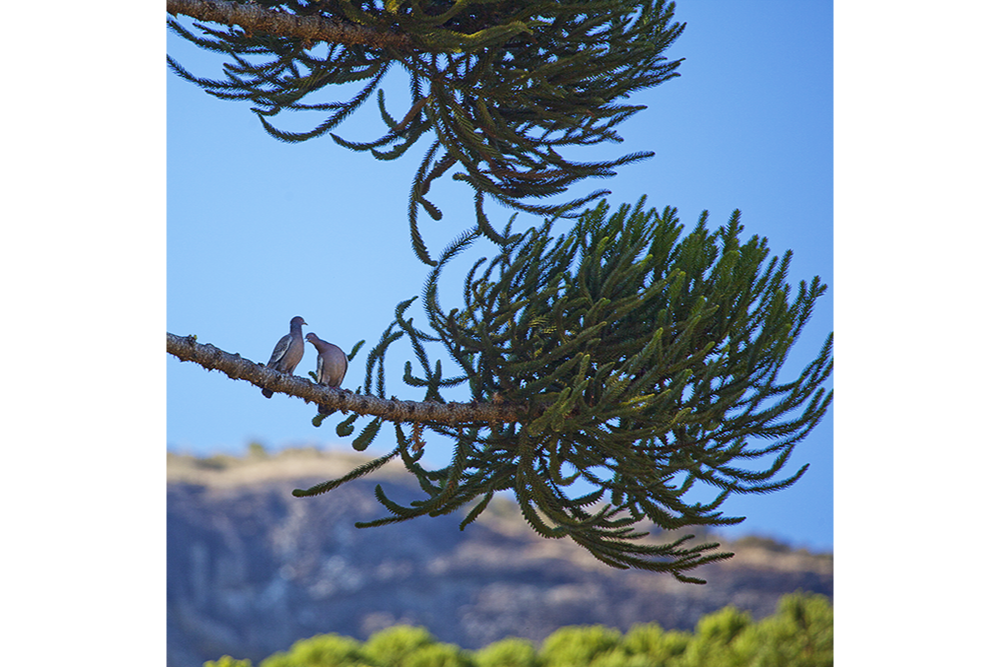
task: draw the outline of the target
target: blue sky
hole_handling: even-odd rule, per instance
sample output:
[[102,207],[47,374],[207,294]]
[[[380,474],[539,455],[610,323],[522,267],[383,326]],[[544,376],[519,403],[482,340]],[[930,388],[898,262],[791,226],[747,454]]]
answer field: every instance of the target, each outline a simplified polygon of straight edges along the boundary
[[[406,222],[408,187],[427,141],[392,163],[338,147],[326,136],[301,144],[284,144],[266,135],[245,103],[221,101],[174,75],[167,76],[167,330],[177,335],[198,334],[199,340],[265,363],[292,315],[303,315],[310,330],[348,350],[361,338],[369,342],[350,367],[344,386],[354,389],[363,381],[365,355],[391,319],[394,305],[419,293],[427,271],[411,251]],[[831,287],[785,366],[789,374],[809,362],[833,327],[833,76],[832,7],[830,2],[745,2],[681,3],[676,19],[688,25],[667,56],[684,59],[680,76],[629,100],[649,107],[619,126],[624,141],[575,153],[579,159],[610,159],[632,151],[654,150],[655,158],[619,169],[616,178],[586,181],[572,191],[576,196],[607,187],[611,206],[634,203],[645,193],[649,207],[674,206],[689,230],[707,208],[712,226],[721,226],[738,207],[747,234],[766,236],[773,253],[794,252],[790,278],[793,285],[818,275]],[[195,453],[242,452],[251,440],[273,449],[306,445],[350,449],[350,441],[337,438],[332,419],[319,429],[312,426],[313,407],[280,394],[268,402],[255,387],[174,359],[167,359],[167,443],[171,451]],[[730,498],[727,514],[748,517],[732,534],[754,532],[815,549],[833,548],[833,421],[831,412],[792,456],[788,472],[808,463],[811,469],[798,484],[780,493]],[[471,223],[471,197],[465,186],[441,179],[430,193],[446,214],[440,223],[425,218],[422,230],[433,254]],[[219,59],[170,35],[167,51],[193,73],[211,78],[219,76]],[[384,133],[376,106],[362,108],[337,132],[358,141]],[[385,87],[389,105],[401,117],[408,105],[406,80],[398,76]],[[403,345],[388,390],[402,397],[414,396],[400,381]],[[443,466],[451,455],[449,445],[430,446],[428,459]],[[301,130],[309,121],[279,115],[277,126]],[[296,373],[304,375],[315,366],[311,346]],[[494,251],[485,240],[466,255],[469,260]],[[388,433],[368,451],[376,455],[391,448]],[[494,219],[501,226],[510,213],[497,207]],[[538,224],[522,214],[517,224]]]

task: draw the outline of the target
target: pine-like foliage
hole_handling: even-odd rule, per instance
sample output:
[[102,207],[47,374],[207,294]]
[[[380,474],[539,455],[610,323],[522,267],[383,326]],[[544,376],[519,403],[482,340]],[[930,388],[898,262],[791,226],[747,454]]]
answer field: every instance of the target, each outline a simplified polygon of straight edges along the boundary
[[[329,133],[337,143],[355,151],[368,150],[378,159],[396,159],[429,130],[434,137],[417,169],[410,192],[409,221],[413,249],[424,262],[433,264],[418,229],[418,209],[439,220],[442,212],[426,197],[433,181],[448,173],[472,187],[480,231],[498,243],[501,238],[488,221],[483,205],[485,194],[506,206],[543,215],[568,214],[607,193],[603,190],[573,201],[543,204],[535,200],[561,194],[575,182],[588,177],[609,177],[617,167],[653,155],[648,152],[630,154],[608,162],[577,162],[563,155],[571,147],[622,141],[614,127],[644,107],[621,103],[632,93],[675,77],[681,60],[668,62],[663,54],[685,27],[673,21],[674,4],[655,0],[483,0],[252,0],[235,4],[308,19],[312,24],[361,28],[366,39],[320,45],[299,34],[286,35],[234,26],[220,29],[197,23],[193,32],[172,18],[168,26],[194,44],[227,55],[223,79],[195,77],[172,58],[168,62],[175,72],[222,99],[249,100],[267,132],[284,141],[301,141]],[[376,92],[377,105],[387,129],[384,136],[365,141],[349,141],[331,132]],[[409,99],[392,114],[379,84],[393,65],[403,66],[410,78]],[[307,132],[279,130],[269,119],[284,111],[315,111],[326,116]],[[331,86],[365,83],[355,92],[337,100]]]
[[[442,401],[443,388],[466,386],[474,403],[501,402],[523,407],[524,419],[510,423],[483,423],[452,427],[427,422],[408,433],[396,424],[397,448],[342,478],[294,494],[320,494],[400,456],[428,497],[405,506],[391,501],[378,486],[376,494],[391,516],[364,526],[444,514],[470,505],[463,526],[477,518],[498,491],[512,490],[528,523],[544,537],[570,537],[608,565],[672,572],[680,580],[700,582],[682,572],[731,554],[705,554],[716,545],[681,548],[690,536],[668,544],[645,538],[651,523],[665,530],[739,523],[743,518],[724,517],[720,508],[729,494],[769,492],[786,487],[801,477],[807,467],[775,480],[793,450],[825,413],[833,395],[822,386],[832,370],[832,336],[797,378],[779,378],[781,367],[825,287],[817,278],[800,284],[794,298],[786,279],[792,252],[772,258],[765,240],[755,236],[742,243],[738,210],[725,226],[710,232],[704,212],[694,230],[684,237],[674,208],[645,210],[643,201],[612,213],[604,202],[583,214],[569,232],[553,238],[553,221],[512,238],[492,260],[481,258],[464,279],[464,304],[454,309],[440,304],[439,284],[445,268],[479,233],[472,231],[451,244],[430,274],[422,297],[431,332],[420,331],[403,315],[415,298],[398,306],[395,321],[369,356],[364,391],[384,396],[384,354],[397,339],[409,338],[421,372],[406,363],[404,382],[425,389],[427,401]],[[424,427],[455,443],[451,465],[432,471],[421,466]],[[459,370],[454,377],[443,377],[441,360],[430,362],[429,344],[436,344]],[[685,501],[687,492],[704,484],[717,490],[715,498],[707,503]],[[365,449],[383,424],[374,418],[355,441],[355,448]],[[352,431],[355,414],[337,428],[342,436]],[[746,467],[740,462],[760,460],[761,465]]]

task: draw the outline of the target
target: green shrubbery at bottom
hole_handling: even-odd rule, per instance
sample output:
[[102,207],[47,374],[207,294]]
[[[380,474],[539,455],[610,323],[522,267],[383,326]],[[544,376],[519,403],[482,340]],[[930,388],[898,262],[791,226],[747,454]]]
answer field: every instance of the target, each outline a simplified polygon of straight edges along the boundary
[[[290,650],[265,657],[258,667],[717,667],[828,667],[833,665],[833,612],[828,599],[821,595],[797,593],[783,597],[775,614],[755,623],[749,613],[728,607],[702,617],[693,633],[665,630],[656,623],[635,625],[626,633],[603,626],[567,626],[552,633],[537,647],[530,641],[510,637],[473,652],[439,642],[424,628],[397,625],[374,634],[365,642],[331,633],[297,641]],[[250,661],[224,656],[218,660],[205,662],[205,667],[253,667]]]

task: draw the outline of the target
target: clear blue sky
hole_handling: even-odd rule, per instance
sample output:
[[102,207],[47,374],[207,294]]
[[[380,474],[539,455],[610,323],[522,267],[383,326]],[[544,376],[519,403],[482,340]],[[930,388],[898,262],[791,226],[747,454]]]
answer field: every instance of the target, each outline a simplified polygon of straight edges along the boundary
[[[354,389],[363,381],[364,356],[390,321],[395,304],[419,293],[427,270],[411,252],[405,214],[410,180],[423,151],[418,144],[405,158],[388,163],[338,147],[326,136],[292,146],[266,136],[247,104],[218,100],[172,74],[168,78],[167,330],[264,362],[293,315],[303,315],[310,330],[348,350],[361,338],[369,342],[351,366],[344,386]],[[579,195],[606,186],[612,206],[634,202],[645,193],[651,206],[676,206],[689,229],[706,208],[717,227],[738,207],[747,233],[766,236],[774,253],[793,249],[792,283],[818,275],[831,287],[785,367],[790,372],[807,364],[832,328],[833,106],[831,2],[717,2],[680,4],[677,18],[688,26],[668,54],[682,59],[681,76],[632,98],[649,107],[619,126],[625,143],[576,154],[581,159],[604,159],[639,150],[654,150],[656,158],[620,169],[615,179],[587,181],[573,191]],[[253,386],[170,358],[167,365],[167,440],[172,452],[242,452],[251,440],[272,448],[307,445],[350,449],[350,441],[337,438],[332,418],[319,430],[310,424],[315,408],[280,394],[266,401]],[[727,513],[748,517],[734,533],[755,532],[817,549],[832,549],[832,413],[794,452],[788,471],[809,462],[810,470],[797,485],[778,494],[731,498]],[[471,198],[466,187],[443,180],[430,193],[446,212],[441,223],[426,219],[423,229],[432,254],[471,223]],[[196,75],[218,77],[218,59],[172,36],[167,51]],[[339,132],[350,139],[369,139],[383,134],[376,106],[359,110]],[[387,99],[401,117],[408,93],[404,79],[398,87],[386,87]],[[403,398],[414,394],[399,379],[405,346],[399,345],[399,371],[390,375],[389,391]],[[430,460],[443,465],[450,456],[450,447],[442,443]],[[314,368],[314,351],[309,345],[298,375]],[[300,118],[278,117],[279,127],[305,127]],[[373,444],[370,453],[386,452],[393,445],[386,438]],[[468,259],[493,252],[485,240]],[[510,214],[501,210],[493,218],[502,223]]]

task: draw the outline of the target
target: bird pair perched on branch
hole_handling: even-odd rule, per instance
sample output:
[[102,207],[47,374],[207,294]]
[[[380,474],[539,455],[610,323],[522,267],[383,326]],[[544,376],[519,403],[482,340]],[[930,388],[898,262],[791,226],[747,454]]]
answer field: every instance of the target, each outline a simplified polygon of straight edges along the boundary
[[[339,388],[347,370],[349,360],[341,348],[322,339],[310,332],[304,337],[317,349],[317,360],[316,379],[319,384]],[[290,323],[290,332],[281,338],[277,343],[266,366],[282,373],[292,374],[304,354],[302,326],[307,324],[301,316],[295,316]],[[273,394],[272,390],[262,389],[262,394],[269,399]],[[329,414],[331,411],[320,408],[320,414]]]

